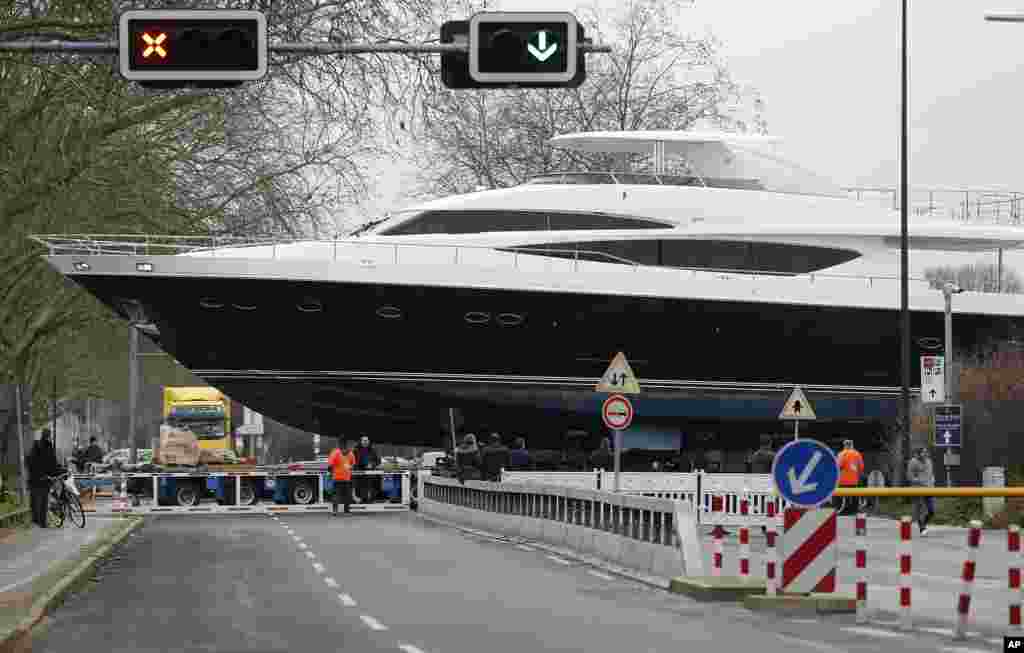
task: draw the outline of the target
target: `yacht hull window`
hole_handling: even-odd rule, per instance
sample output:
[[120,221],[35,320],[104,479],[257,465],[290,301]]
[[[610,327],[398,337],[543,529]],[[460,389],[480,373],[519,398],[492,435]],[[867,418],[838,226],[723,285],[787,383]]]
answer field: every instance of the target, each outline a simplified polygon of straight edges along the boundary
[[600,262],[698,269],[734,270],[755,273],[802,274],[830,268],[858,258],[860,253],[850,250],[811,246],[748,242],[695,240],[630,240],[626,241],[593,241],[569,243],[526,245],[504,251],[533,251],[548,256]]
[[667,229],[676,226],[670,223],[600,213],[503,210],[452,210],[448,211],[429,211],[381,232],[382,235],[453,234],[523,231],[617,229]]

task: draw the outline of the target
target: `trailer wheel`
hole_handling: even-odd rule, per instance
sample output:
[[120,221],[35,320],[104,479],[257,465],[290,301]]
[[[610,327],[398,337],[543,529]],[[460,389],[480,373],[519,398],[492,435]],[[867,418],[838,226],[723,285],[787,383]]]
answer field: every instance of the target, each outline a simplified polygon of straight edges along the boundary
[[196,486],[191,483],[181,483],[176,489],[175,496],[179,506],[190,507],[198,506],[200,502],[200,495]]
[[242,482],[240,491],[239,504],[245,506],[256,505],[256,492],[251,482]]
[[307,481],[297,481],[292,487],[290,492],[292,503],[298,505],[310,505],[316,501],[316,493],[311,483]]

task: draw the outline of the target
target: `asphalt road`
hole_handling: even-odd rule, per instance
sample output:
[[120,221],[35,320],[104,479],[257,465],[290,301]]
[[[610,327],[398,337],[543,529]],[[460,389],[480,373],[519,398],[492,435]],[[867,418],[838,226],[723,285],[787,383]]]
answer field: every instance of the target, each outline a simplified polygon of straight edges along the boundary
[[954,649],[939,635],[895,633],[882,627],[856,629],[850,617],[795,619],[752,613],[738,607],[697,603],[516,542],[489,539],[425,521],[415,514],[361,514],[339,519],[317,514],[279,516],[199,516],[155,518],[122,545],[89,588],[68,599],[35,635],[32,651],[176,651],[243,652],[403,651],[407,653],[525,653],[555,651],[618,653],[755,650],[760,653],[904,651],[994,651],[993,643],[978,642]]

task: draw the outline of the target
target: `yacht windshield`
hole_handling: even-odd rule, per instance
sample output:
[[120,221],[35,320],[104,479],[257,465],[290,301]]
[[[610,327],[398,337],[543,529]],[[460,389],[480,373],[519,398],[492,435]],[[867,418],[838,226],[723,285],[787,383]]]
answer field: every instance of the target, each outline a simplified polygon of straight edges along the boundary
[[[843,191],[831,181],[824,177],[803,168],[774,154],[763,147],[712,142],[689,144],[678,157],[680,165],[687,175],[703,180],[708,187],[729,187],[761,190],[771,192],[846,197]],[[736,180],[735,184],[722,184],[726,180]]]

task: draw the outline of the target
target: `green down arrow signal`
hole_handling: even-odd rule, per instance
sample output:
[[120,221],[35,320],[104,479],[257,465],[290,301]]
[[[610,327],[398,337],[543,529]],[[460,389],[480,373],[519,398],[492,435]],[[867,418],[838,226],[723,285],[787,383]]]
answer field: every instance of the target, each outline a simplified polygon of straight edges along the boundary
[[537,46],[528,41],[527,46],[529,53],[540,62],[544,62],[552,56],[557,50],[557,42],[552,43],[548,47],[548,32],[542,30],[537,33]]

